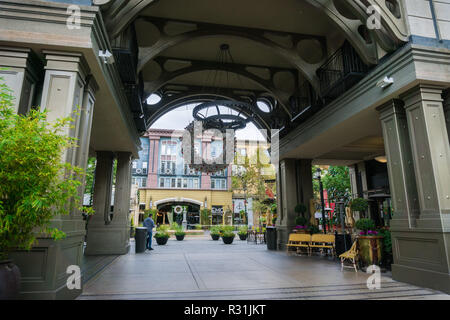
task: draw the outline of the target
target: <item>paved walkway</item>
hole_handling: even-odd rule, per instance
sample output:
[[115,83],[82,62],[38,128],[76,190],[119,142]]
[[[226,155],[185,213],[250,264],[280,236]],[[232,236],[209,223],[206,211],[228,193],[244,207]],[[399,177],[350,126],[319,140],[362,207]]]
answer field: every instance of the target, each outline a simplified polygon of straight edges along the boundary
[[450,299],[449,295],[399,282],[393,281],[388,273],[382,273],[381,290],[369,290],[365,284],[369,275],[362,272],[356,273],[350,269],[340,270],[340,263],[330,258],[318,256],[287,256],[285,252],[268,251],[265,245],[248,244],[236,237],[232,245],[224,245],[222,241],[213,241],[206,237],[200,238],[186,238],[182,243],[170,238],[166,246],[158,246],[155,242],[153,251],[142,254],[134,254],[134,243],[129,254],[118,258],[101,272],[85,284],[83,293],[78,299],[236,299],[411,299]]

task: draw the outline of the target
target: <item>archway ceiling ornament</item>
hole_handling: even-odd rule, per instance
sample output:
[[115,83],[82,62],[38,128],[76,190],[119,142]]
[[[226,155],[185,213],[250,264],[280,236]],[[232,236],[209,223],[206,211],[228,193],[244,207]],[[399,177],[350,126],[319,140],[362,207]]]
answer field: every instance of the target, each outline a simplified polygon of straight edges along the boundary
[[213,101],[219,99],[223,99],[248,102],[246,106],[241,105],[240,108],[230,107],[230,109],[240,112],[247,117],[251,117],[257,128],[268,130],[279,127],[279,123],[286,122],[285,118],[281,119],[277,122],[275,119],[281,116],[279,112],[264,113],[256,105],[258,99],[262,98],[267,99],[271,102],[272,109],[275,110],[278,108],[276,99],[268,95],[267,91],[259,90],[251,90],[239,88],[222,88],[219,94],[217,88],[179,84],[169,84],[156,91],[161,98],[159,102],[153,105],[146,105],[147,117],[147,124],[149,127],[159,118],[166,113],[183,105],[201,103],[209,101]]
[[[293,87],[298,88],[298,72],[294,69],[279,68],[271,67],[239,64],[233,63],[225,63],[185,59],[172,58],[159,56],[153,60],[159,67],[161,71],[160,75],[156,80],[144,82],[144,90],[147,94],[151,94],[170,82],[183,75],[201,71],[223,71],[236,74],[252,81],[261,87],[278,101],[288,118],[292,118],[292,114],[289,108],[289,99],[295,92],[289,93],[277,88],[274,82],[275,75],[280,72],[287,72],[292,74],[295,82]],[[270,74],[269,79],[265,79],[249,71],[250,68],[269,70]],[[180,62],[180,68],[172,71],[168,71],[165,66],[168,61]],[[215,91],[219,93],[225,88],[216,88]]]
[[[146,64],[153,60],[165,50],[185,42],[204,37],[219,36],[228,36],[242,38],[251,40],[264,46],[275,53],[293,66],[312,84],[315,89],[319,89],[319,82],[315,72],[326,59],[326,37],[268,30],[206,23],[151,17],[139,17],[152,24],[158,29],[160,36],[156,43],[149,47],[140,47],[139,53],[138,72],[142,70]],[[304,60],[299,54],[297,50],[298,43],[303,40],[316,40],[321,45],[321,51],[317,54],[323,57],[319,62],[312,64]],[[173,35],[167,34],[165,30],[166,25],[173,22],[193,25],[196,29]],[[276,37],[288,38],[289,45],[284,44],[274,41]]]
[[[408,41],[408,34],[403,16],[398,18],[387,8],[385,0],[338,0],[355,14],[358,20],[348,19],[337,10],[332,0],[298,0],[306,1],[320,10],[330,18],[358,51],[365,62],[369,64],[377,64],[377,58],[374,43],[368,44],[359,34],[358,29],[361,25],[365,25],[370,15],[366,9],[371,5],[377,5],[380,9],[380,15],[382,28],[369,31],[385,51],[392,51],[402,42]],[[197,30],[172,37],[167,35],[160,29],[162,37],[154,46],[144,49],[145,52],[140,62],[140,70],[149,61],[166,49],[183,41],[187,41],[196,37],[218,34],[241,36],[263,43],[277,51],[299,69],[317,90],[314,78],[314,72],[318,66],[308,64],[295,53],[290,52],[265,36],[262,30],[224,26],[192,22],[197,25]],[[100,6],[102,10],[107,29],[111,39],[116,38],[136,19],[143,10],[153,4],[157,0],[93,0],[94,5]]]

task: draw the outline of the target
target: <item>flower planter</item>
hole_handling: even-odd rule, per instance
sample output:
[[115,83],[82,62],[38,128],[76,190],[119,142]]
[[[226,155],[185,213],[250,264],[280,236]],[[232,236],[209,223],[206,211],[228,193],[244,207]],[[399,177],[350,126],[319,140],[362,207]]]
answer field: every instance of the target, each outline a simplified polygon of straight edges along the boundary
[[241,241],[242,240],[243,241],[247,239],[247,234],[238,234]]
[[177,240],[177,241],[181,241],[184,240],[185,235],[175,235]]
[[222,235],[222,239],[225,245],[226,244],[232,244],[234,239],[234,237],[223,237]]
[[167,242],[169,238],[170,237],[155,237],[156,241],[158,245],[165,245]]
[[212,240],[216,241],[220,239],[220,235],[216,234],[211,234],[211,236]]
[[14,264],[13,264],[11,260],[4,260],[0,262],[0,300],[4,300],[17,299],[19,294],[20,286],[20,272],[18,267]]
[[382,246],[383,246],[382,236],[368,236],[362,235],[358,237],[359,253],[361,260],[365,266],[373,265],[374,264],[379,265],[382,261],[383,256],[382,255],[383,250]]

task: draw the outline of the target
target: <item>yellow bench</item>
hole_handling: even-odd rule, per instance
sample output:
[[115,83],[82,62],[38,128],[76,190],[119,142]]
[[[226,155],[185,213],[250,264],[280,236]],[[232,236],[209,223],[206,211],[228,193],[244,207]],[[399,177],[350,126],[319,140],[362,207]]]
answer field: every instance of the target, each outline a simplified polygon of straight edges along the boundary
[[311,236],[308,234],[294,234],[294,233],[289,235],[289,237],[287,247],[287,253],[289,253],[289,249],[292,248],[296,248],[297,251],[302,248],[306,248],[308,255],[309,253],[309,244],[311,240]]
[[333,257],[334,256],[336,255],[335,248],[335,235],[327,234],[313,234],[311,237],[311,242],[310,240],[309,249],[311,255],[313,248],[318,248],[322,250],[325,249],[330,249],[332,253]]

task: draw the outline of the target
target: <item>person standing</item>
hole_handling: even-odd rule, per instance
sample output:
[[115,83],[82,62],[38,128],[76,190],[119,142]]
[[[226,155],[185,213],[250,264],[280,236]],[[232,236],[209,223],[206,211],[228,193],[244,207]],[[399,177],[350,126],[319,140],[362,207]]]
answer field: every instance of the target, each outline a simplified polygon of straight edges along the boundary
[[151,248],[152,240],[152,233],[153,229],[155,226],[154,222],[151,216],[149,214],[146,219],[143,221],[143,225],[146,229],[147,227],[147,236],[146,249],[151,250],[153,250],[152,246]]

